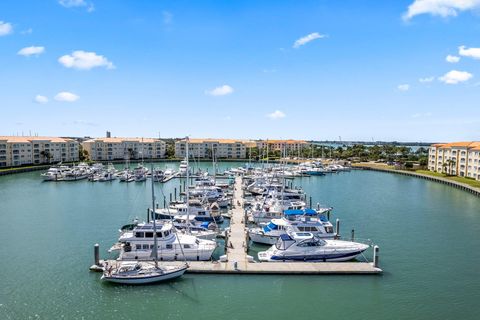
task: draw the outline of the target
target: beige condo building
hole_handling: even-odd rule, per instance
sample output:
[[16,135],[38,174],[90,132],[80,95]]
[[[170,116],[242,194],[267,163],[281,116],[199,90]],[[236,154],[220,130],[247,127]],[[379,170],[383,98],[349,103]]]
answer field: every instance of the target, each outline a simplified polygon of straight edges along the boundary
[[82,142],[83,149],[88,152],[90,160],[95,161],[133,159],[137,160],[142,158],[147,159],[160,159],[165,158],[166,150],[166,143],[162,140],[154,138],[126,138],[109,137],[105,138],[94,138]]
[[259,149],[266,149],[268,145],[269,151],[280,151],[285,150],[289,154],[293,154],[306,148],[310,147],[310,144],[303,140],[256,140],[256,144]]
[[429,149],[428,167],[430,171],[438,172],[465,177],[469,177],[480,181],[480,142],[452,142],[454,143],[436,144],[432,145]]
[[[249,140],[225,139],[195,139],[189,138],[189,156],[196,158],[212,158],[212,154],[214,154],[216,158],[245,159],[247,156],[247,148],[256,146],[254,142]],[[178,158],[182,158],[186,157],[186,139],[175,141],[175,156]]]
[[79,161],[79,145],[78,141],[69,138],[53,137],[25,136],[0,136],[0,167],[7,167],[34,164],[44,164],[62,162],[72,162]]

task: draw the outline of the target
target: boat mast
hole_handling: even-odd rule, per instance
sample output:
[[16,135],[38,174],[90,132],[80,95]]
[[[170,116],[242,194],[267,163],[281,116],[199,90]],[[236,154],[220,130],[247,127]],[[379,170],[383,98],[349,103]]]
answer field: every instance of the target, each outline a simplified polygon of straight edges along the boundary
[[143,136],[141,142],[142,140],[142,168],[144,165],[144,149]]
[[[281,203],[282,212],[283,214],[284,206],[284,200],[285,182],[285,165],[283,165],[282,183]],[[285,159],[285,154],[286,148],[285,144],[283,144],[283,149],[281,153],[284,157]],[[281,161],[279,162],[283,164],[283,161]]]
[[212,144],[212,157],[213,167],[213,171],[214,185],[216,185],[216,175],[217,171],[216,164],[215,154],[215,150]]
[[[154,184],[154,180],[152,176],[151,183],[152,199],[153,227],[153,234],[154,244],[152,252],[154,259],[155,263],[155,267],[158,268],[158,250],[157,237],[156,224],[155,203]],[[152,173],[153,171],[153,162],[151,165]]]
[[186,166],[187,164],[186,173],[186,188],[185,192],[186,196],[186,200],[187,218],[187,233],[191,234],[190,233],[190,229],[189,214],[189,140],[188,135],[185,140],[186,142]]
[[269,143],[267,138],[266,151],[267,155],[265,156],[267,156],[266,160],[267,168],[268,170],[269,158]]

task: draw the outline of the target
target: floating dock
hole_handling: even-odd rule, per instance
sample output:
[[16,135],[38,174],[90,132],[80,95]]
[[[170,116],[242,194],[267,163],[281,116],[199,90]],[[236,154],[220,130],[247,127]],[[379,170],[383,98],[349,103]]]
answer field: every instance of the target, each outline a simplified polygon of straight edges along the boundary
[[[227,262],[211,261],[189,261],[188,266],[187,273],[206,274],[287,274],[295,275],[330,274],[380,274],[384,271],[378,267],[378,246],[374,250],[374,262],[267,262],[255,262],[252,257],[247,255],[248,247],[248,234],[245,222],[246,217],[243,205],[241,177],[236,177],[234,188],[234,205],[230,222],[230,230],[226,235],[226,252]],[[95,256],[96,264],[89,269],[96,271],[101,271],[104,261],[100,261],[98,257],[98,244],[95,247]],[[159,263],[180,264],[184,262],[177,261],[175,262],[161,262]],[[106,261],[111,265],[115,265],[115,260]]]

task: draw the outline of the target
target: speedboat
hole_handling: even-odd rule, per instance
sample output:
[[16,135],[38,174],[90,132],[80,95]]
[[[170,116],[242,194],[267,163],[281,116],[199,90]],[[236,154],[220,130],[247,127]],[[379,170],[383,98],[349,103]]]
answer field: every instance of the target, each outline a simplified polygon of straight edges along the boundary
[[162,182],[165,176],[163,171],[160,169],[158,168],[156,168],[152,171],[151,176],[154,182]]
[[283,261],[346,261],[354,259],[370,246],[362,243],[340,240],[323,239],[309,232],[288,232],[290,233],[280,235],[276,243],[266,251],[259,252],[258,257],[260,261],[276,262]]
[[217,223],[223,222],[223,217],[220,212],[212,210],[205,208],[201,202],[197,200],[190,200],[189,202],[188,209],[186,204],[181,202],[172,202],[169,208],[160,208],[155,210],[155,218],[160,219],[169,220],[179,215],[185,215],[189,214],[196,217],[195,218],[196,221],[209,222],[215,221]]
[[118,175],[119,177],[120,182],[131,182],[135,181],[135,177],[133,173],[129,170],[125,170],[125,171],[121,173]]
[[114,173],[110,171],[106,171],[100,175],[96,181],[103,182],[112,181],[116,179],[116,177]]
[[64,173],[70,170],[67,166],[56,166],[49,168],[49,170],[45,173],[41,174],[42,177],[44,181],[59,181],[63,179],[63,177]]
[[251,240],[256,243],[272,245],[276,243],[280,235],[287,233],[287,231],[300,232],[309,232],[323,239],[333,239],[336,235],[333,229],[333,226],[324,215],[319,215],[318,217],[302,216],[291,219],[288,215],[281,219],[273,219],[266,225],[262,227],[249,229],[248,233]]
[[101,280],[121,284],[147,284],[165,281],[183,276],[188,267],[187,263],[178,266],[170,265],[163,266],[146,262],[130,261],[121,261],[114,266],[105,265]]
[[183,160],[182,160],[179,165],[179,169],[180,175],[186,175],[188,168],[188,163],[187,159]]

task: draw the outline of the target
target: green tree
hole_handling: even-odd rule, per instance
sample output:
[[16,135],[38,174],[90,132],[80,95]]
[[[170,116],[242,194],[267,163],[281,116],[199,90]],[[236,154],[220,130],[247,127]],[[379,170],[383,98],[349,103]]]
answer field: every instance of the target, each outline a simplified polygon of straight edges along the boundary
[[79,161],[85,161],[89,160],[89,155],[88,151],[84,149],[82,145],[80,143],[79,150]]
[[164,142],[166,142],[166,146],[165,157],[168,159],[174,159],[175,157],[175,142],[173,139],[169,139]]

